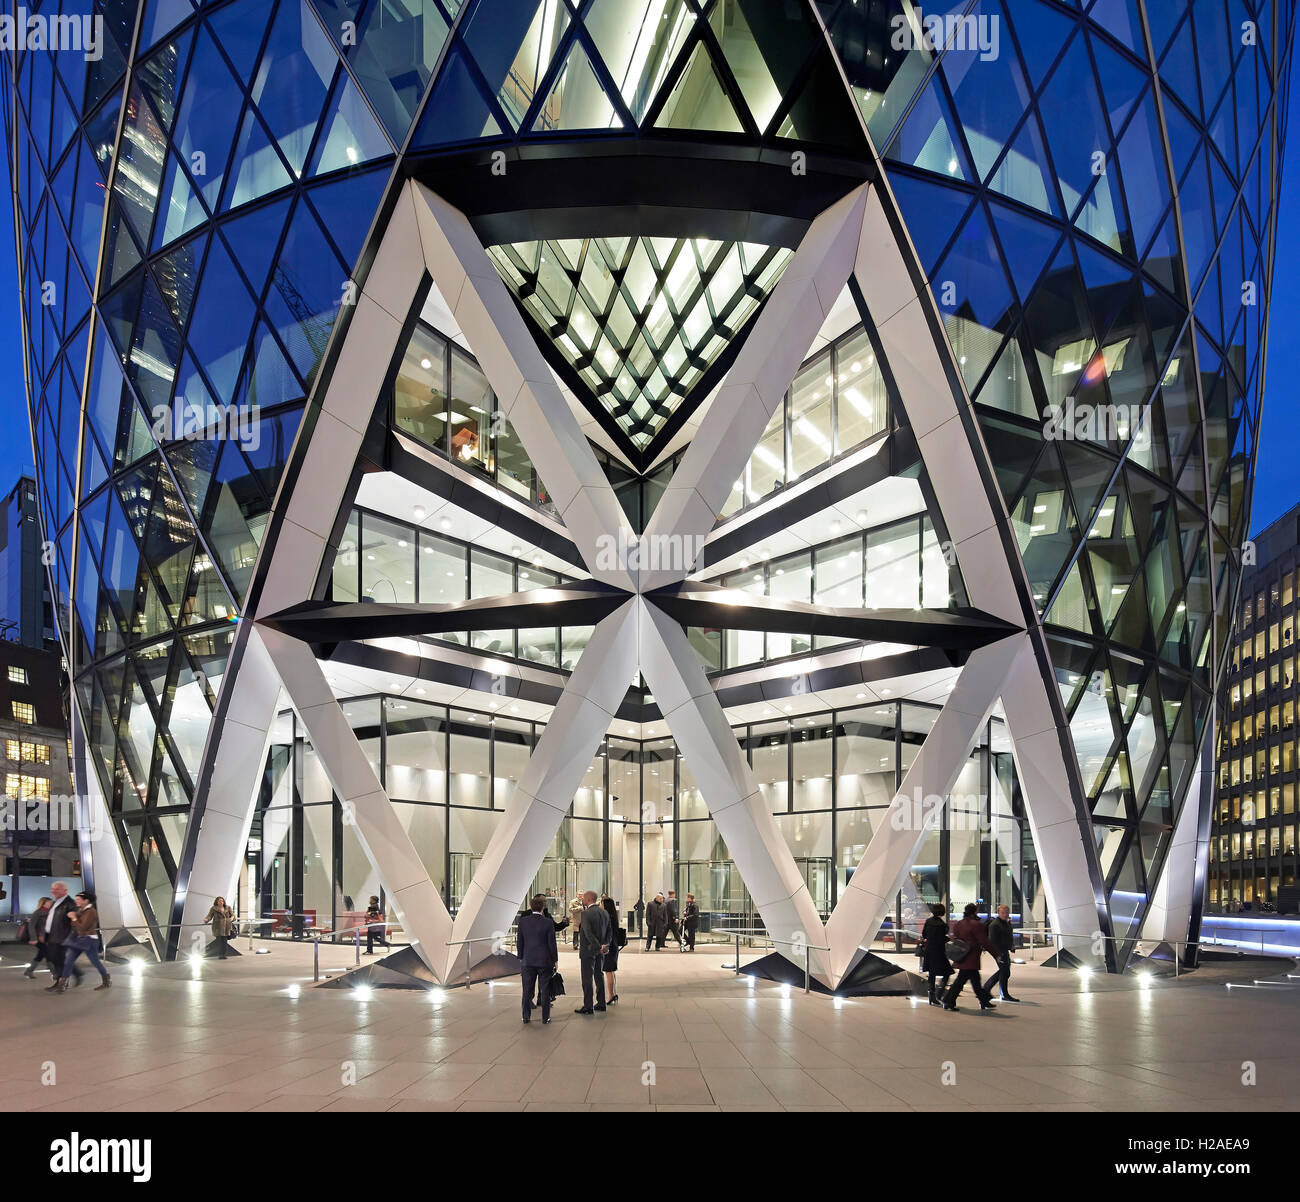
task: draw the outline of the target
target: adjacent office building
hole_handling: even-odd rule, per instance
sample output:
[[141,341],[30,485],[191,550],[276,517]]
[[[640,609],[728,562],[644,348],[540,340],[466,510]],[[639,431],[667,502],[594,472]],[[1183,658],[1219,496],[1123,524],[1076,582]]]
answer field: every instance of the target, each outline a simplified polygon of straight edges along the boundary
[[1294,508],[1253,539],[1253,563],[1244,573],[1231,656],[1223,688],[1216,791],[1209,849],[1208,905],[1213,909],[1278,907],[1280,889],[1296,885],[1296,771],[1300,737],[1297,732],[1295,686],[1299,662],[1295,637],[1296,599],[1300,581],[1300,507]]
[[39,521],[36,480],[23,475],[0,505],[0,638],[20,642],[23,646],[57,651],[58,645]]
[[761,924],[783,949],[805,944],[822,980],[844,980],[885,920],[910,922],[921,901],[1010,903],[1021,922],[1052,926],[1079,958],[1121,970],[1139,937],[1185,939],[1197,929],[1207,861],[1215,712],[1249,522],[1294,17],[1291,0],[976,0],[924,10],[910,0],[227,0],[102,1],[103,55],[20,50],[4,55],[30,406],[52,590],[70,664],[75,761],[114,836],[95,845],[90,865],[108,921],[146,924],[167,956],[216,895],[341,929],[373,891],[440,978],[484,955],[531,891],[604,888],[630,907],[665,887],[695,891],[711,927]]

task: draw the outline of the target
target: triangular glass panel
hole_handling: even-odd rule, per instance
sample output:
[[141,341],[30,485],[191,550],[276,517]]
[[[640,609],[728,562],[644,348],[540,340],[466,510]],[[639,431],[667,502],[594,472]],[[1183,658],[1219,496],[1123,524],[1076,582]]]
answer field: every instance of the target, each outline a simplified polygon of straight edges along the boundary
[[[406,0],[401,6],[379,3],[358,4],[358,0],[312,0],[325,26],[344,55],[393,142],[401,146],[444,45],[448,30],[447,18],[434,0]],[[447,4],[448,11],[454,13],[459,5]]]
[[566,7],[551,0],[519,0],[508,6],[480,4],[470,15],[464,29],[464,45],[514,128],[520,128],[533,104],[538,90],[564,40],[570,22]]
[[[997,362],[982,385],[975,399],[977,403],[993,407],[1035,421],[1040,417],[1032,380],[1017,336],[1013,336],[1006,343]],[[994,466],[998,468],[998,460],[994,454]]]
[[1055,6],[1042,0],[1018,0],[1008,7],[1008,12],[1024,55],[1027,72],[1034,87],[1039,87],[1054,61],[1059,48],[1065,45],[1075,29],[1075,23]]
[[316,175],[361,164],[394,153],[392,148],[370,111],[360,91],[345,71],[341,73],[321,137],[313,157],[310,175]]
[[208,29],[202,26],[196,40],[194,54],[176,124],[174,148],[194,175],[207,207],[213,210],[218,202],[243,99],[243,95]]
[[780,125],[777,136],[813,144],[821,144],[865,153],[867,144],[863,136],[859,119],[845,95],[842,80],[828,51],[819,51],[810,74]]
[[123,134],[113,185],[113,195],[119,199],[140,244],[148,245],[154,210],[159,196],[164,160],[156,148],[166,145],[166,135],[157,121],[139,82],[132,82],[127,124]]
[[309,207],[299,204],[290,220],[284,243],[273,273],[264,305],[301,376],[309,385],[322,356],[342,298],[340,281],[346,279],[346,273],[322,234]]
[[387,181],[388,173],[386,168],[381,167],[318,183],[309,190],[309,197],[323,228],[333,240],[348,267],[355,265],[368,230],[366,222],[356,220],[356,214],[375,212]]
[[1036,116],[1031,112],[1009,151],[986,183],[992,190],[1053,216],[1059,214],[1060,208],[1049,171],[1046,167],[1047,157]]
[[288,197],[266,204],[221,224],[221,232],[228,245],[235,264],[242,272],[255,297],[260,297],[265,289],[270,267],[282,236],[291,201]]
[[289,173],[276,151],[275,146],[251,107],[246,112],[242,128],[238,136],[230,171],[232,182],[228,187],[223,209],[237,208],[291,183]]
[[575,38],[572,43],[564,64],[532,121],[531,132],[553,132],[575,130],[601,130],[622,128],[623,123],[594,70],[583,44]]
[[1147,81],[1146,75],[1122,55],[1111,49],[1103,38],[1089,37],[1089,43],[1095,59],[1104,105],[1113,135],[1119,137]]
[[452,144],[501,135],[502,131],[490,105],[481,92],[470,71],[459,48],[454,46],[440,72],[414,138],[413,146],[418,147]]
[[1028,300],[1049,259],[1060,243],[1061,234],[1059,229],[1034,219],[992,199],[989,205],[1012,282],[1023,303]]
[[656,128],[667,128],[735,133],[743,132],[744,126],[725,90],[720,72],[709,56],[704,41],[696,44],[685,67],[665,101],[654,123]]
[[155,262],[155,272],[161,284],[162,295],[170,311],[178,329],[185,329],[200,276],[207,235],[202,234],[175,248],[168,254]]
[[909,233],[917,250],[922,269],[928,278],[933,272],[936,264],[971,207],[973,199],[965,192],[922,177],[896,172],[891,175],[890,182]]
[[162,207],[159,219],[155,226],[153,247],[154,251],[184,236],[206,219],[208,215],[193,188],[175,153],[168,155],[167,173],[162,184]]
[[695,26],[695,19],[684,0],[660,0],[648,6],[627,5],[624,0],[593,0],[582,19],[606,67],[619,89],[624,102],[638,123],[644,120],[654,99],[663,87],[687,37]]
[[932,277],[932,284],[948,335],[968,389],[972,389],[983,376],[1011,326],[1016,312],[1015,302],[982,206],[977,205],[958,235],[951,249]]
[[280,3],[258,70],[251,87],[251,96],[284,156],[294,177],[300,177],[338,64],[337,55],[321,24],[308,5],[300,1]]
[[254,305],[221,239],[213,237],[188,335],[189,347],[206,373],[219,402],[226,405],[233,399],[234,391],[253,319]]
[[969,181],[972,177],[956,126],[937,76],[919,98],[885,154],[887,159],[923,169],[942,176]]

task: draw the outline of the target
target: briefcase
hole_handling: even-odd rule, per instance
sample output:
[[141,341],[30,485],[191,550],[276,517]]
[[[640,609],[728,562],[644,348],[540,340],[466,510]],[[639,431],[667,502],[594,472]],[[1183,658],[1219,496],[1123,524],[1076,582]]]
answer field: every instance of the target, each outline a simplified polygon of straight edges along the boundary
[[552,1001],[564,996],[565,990],[563,978],[560,972],[555,971],[550,980],[549,987],[550,997]]

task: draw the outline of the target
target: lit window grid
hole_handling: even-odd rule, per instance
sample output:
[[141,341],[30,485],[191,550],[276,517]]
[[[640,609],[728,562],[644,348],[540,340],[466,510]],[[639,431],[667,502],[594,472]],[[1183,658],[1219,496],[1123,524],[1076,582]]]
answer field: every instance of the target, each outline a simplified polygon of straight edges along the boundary
[[[760,302],[774,288],[793,254],[786,248],[695,239],[584,239],[576,255],[567,253],[563,242],[504,244],[488,250],[502,277],[601,403],[639,448],[647,445],[689,393],[708,366],[742,328]],[[629,280],[637,266],[645,283],[638,296]]]
[[6,773],[5,780],[5,796],[12,798],[21,798],[48,801],[50,797],[50,782],[47,778],[39,777],[30,774]]
[[5,748],[6,758],[12,761],[24,763],[49,764],[51,760],[50,756],[51,748],[45,744],[9,738],[5,742]]

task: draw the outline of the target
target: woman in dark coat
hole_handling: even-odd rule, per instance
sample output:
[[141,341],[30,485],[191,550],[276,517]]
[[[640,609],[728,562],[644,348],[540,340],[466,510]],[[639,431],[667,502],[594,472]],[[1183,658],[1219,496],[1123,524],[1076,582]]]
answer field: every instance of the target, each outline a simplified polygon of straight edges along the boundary
[[952,925],[951,938],[964,941],[970,949],[968,955],[952,965],[959,971],[956,980],[944,999],[944,1010],[957,1010],[956,1001],[965,983],[969,980],[983,1010],[995,1009],[988,992],[983,988],[979,974],[981,950],[985,950],[996,956],[984,926],[978,917],[978,907],[972,903],[965,906],[963,919]]
[[940,904],[931,905],[931,917],[925,922],[921,935],[921,967],[928,975],[929,1005],[939,1006],[943,1003],[936,991],[936,978],[942,978],[941,991],[946,991],[952,967],[944,952],[950,928],[946,922],[947,906]]
[[605,975],[607,1005],[611,1005],[619,999],[616,991],[616,978],[620,945],[619,941],[620,931],[626,938],[626,932],[619,925],[619,913],[615,902],[607,896],[603,896],[601,904],[609,915],[613,937],[608,951],[603,958],[603,968]]

